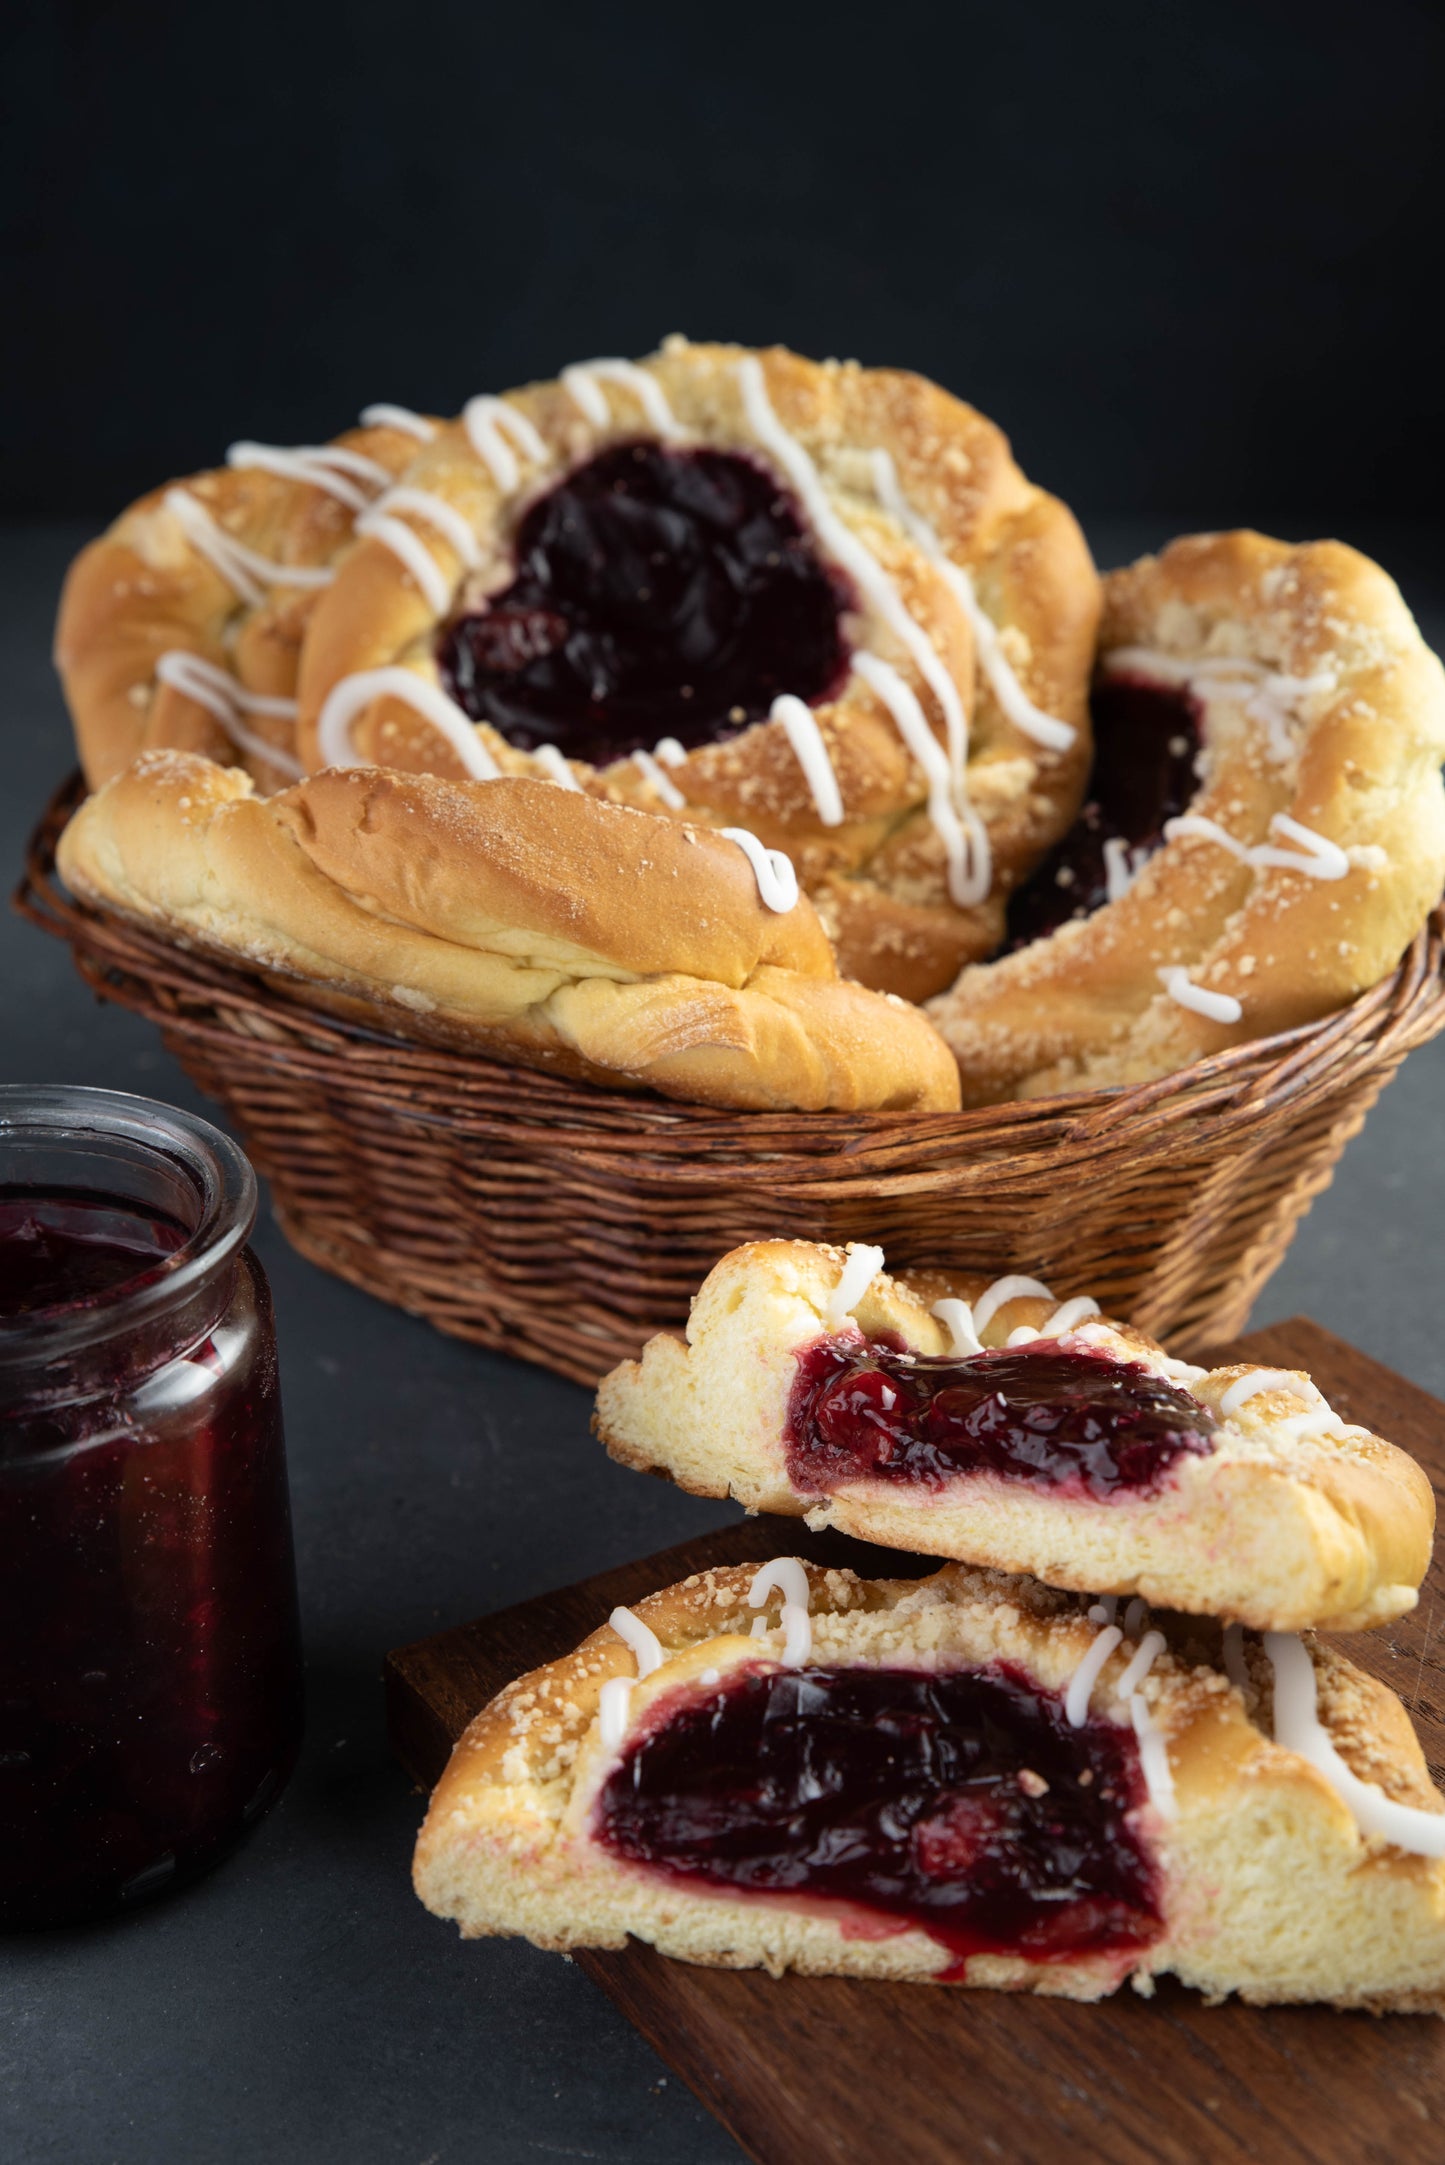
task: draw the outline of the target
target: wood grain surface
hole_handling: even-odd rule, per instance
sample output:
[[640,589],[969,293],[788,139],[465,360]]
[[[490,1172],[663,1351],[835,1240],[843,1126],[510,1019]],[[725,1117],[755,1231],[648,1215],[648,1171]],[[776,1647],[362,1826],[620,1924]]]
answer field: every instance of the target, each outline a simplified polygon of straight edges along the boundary
[[[1369,2017],[1316,2009],[1213,2008],[1168,1981],[1149,2002],[1126,1990],[1099,2005],[838,1979],[809,1980],[690,1968],[637,1946],[575,1957],[760,2165],[816,2165],[829,2160],[879,2159],[891,2165],[956,2165],[971,2159],[1007,2165],[1220,2165],[1256,2158],[1298,2165],[1438,2165],[1445,2156],[1445,2024],[1432,2017]],[[572,1648],[613,1608],[707,1566],[793,1553],[890,1577],[937,1565],[809,1532],[798,1521],[756,1518],[392,1653],[385,1667],[391,1735],[399,1758],[422,1786],[432,1785],[461,1729],[504,1682]],[[1307,1368],[1338,1410],[1414,1452],[1440,1492],[1445,1485],[1445,1406],[1306,1319],[1291,1319],[1211,1356]],[[1445,1635],[1445,1579],[1438,1555],[1415,1613],[1389,1630],[1342,1640],[1354,1660],[1389,1682],[1412,1711],[1436,1780],[1445,1783],[1445,1664],[1436,1641],[1437,1612]]]

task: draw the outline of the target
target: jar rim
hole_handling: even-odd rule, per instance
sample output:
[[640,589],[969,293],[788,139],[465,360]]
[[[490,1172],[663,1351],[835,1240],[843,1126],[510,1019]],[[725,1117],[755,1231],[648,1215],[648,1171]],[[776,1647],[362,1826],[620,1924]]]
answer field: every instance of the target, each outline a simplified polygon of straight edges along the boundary
[[259,1201],[256,1175],[240,1145],[212,1124],[178,1107],[134,1094],[85,1085],[0,1084],[0,1149],[22,1136],[53,1144],[121,1142],[184,1176],[197,1192],[199,1214],[193,1231],[153,1269],[88,1298],[84,1307],[58,1306],[0,1320],[0,1367],[52,1360],[151,1321],[180,1306],[244,1246],[254,1225]]

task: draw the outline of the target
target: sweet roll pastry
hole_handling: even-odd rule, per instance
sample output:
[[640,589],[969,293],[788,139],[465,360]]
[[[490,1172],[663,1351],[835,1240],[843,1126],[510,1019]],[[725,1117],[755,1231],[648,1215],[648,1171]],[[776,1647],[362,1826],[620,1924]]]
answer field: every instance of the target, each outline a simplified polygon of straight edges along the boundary
[[420,449],[406,476],[407,517],[365,529],[315,610],[300,675],[300,744],[308,769],[356,761],[447,775],[529,774],[696,823],[747,830],[790,856],[835,942],[844,975],[915,999],[948,986],[962,964],[997,947],[1007,895],[1071,823],[1088,770],[1087,685],[1099,605],[1098,580],[1072,515],[1022,476],[994,424],[919,376],[674,339],[642,363],[608,359],[567,367],[556,381],[477,399]]
[[246,441],[231,445],[227,467],[162,487],[141,498],[75,560],[65,581],[54,654],[72,714],[86,780],[96,789],[147,748],[196,750],[224,763],[243,763],[263,789],[274,789],[302,773],[295,749],[296,679],[300,649],[314,605],[336,575],[336,562],[437,424],[402,407],[383,405],[366,409],[360,425],[325,445],[287,448]]
[[663,1334],[602,1380],[593,1424],[612,1457],[706,1495],[732,1495],[750,1510],[792,1514],[883,1546],[1038,1576],[1054,1586],[1143,1601],[1270,1630],[1355,1629],[1386,1622],[1413,1609],[1430,1557],[1435,1505],[1427,1476],[1406,1453],[1338,1417],[1305,1374],[1235,1366],[1206,1371],[1174,1360],[1138,1329],[1103,1319],[1091,1298],[1056,1301],[1038,1281],[886,1276],[881,1249],[767,1241],[735,1250],[715,1267],[693,1302],[686,1342]]
[[97,789],[147,748],[185,749],[244,766],[263,789],[297,780],[297,664],[313,607],[336,574],[336,560],[393,495],[392,484],[438,424],[404,407],[376,405],[332,445],[232,444],[224,468],[149,491],[69,566],[56,632],[56,653],[87,782]]
[[1312,1022],[1346,1004],[1391,971],[1445,886],[1445,677],[1388,576],[1340,542],[1290,546],[1248,531],[1187,537],[1107,579],[1094,700],[1095,771],[1081,820],[1010,904],[1010,952],[967,969],[930,1010],[959,1057],[966,1104],[1151,1080],[1232,1045]]
[[954,1060],[920,1010],[841,980],[824,930],[786,863],[756,843],[519,777],[483,782],[361,768],[328,770],[263,798],[245,773],[185,752],[146,754],[79,808],[60,841],[58,867],[74,893],[161,931],[305,984],[309,997],[402,1034],[470,1045],[494,1057],[618,1087],[650,1087],[671,1097],[737,1108],[952,1109],[958,1102]]
[[520,1933],[544,1948],[621,1947],[629,1935],[690,1963],[1022,1990],[1087,2000],[1170,1973],[1211,1996],[1425,2012],[1445,2010],[1445,1810],[1400,1700],[1337,1653],[1284,1633],[1259,1642],[1176,1618],[1127,1633],[1034,1581],[948,1566],[924,1581],[870,1581],[781,1558],[757,1571],[718,1568],[617,1611],[573,1653],[511,1684],[470,1724],[435,1791],[417,1846],[413,1879],[424,1904],[471,1936]]

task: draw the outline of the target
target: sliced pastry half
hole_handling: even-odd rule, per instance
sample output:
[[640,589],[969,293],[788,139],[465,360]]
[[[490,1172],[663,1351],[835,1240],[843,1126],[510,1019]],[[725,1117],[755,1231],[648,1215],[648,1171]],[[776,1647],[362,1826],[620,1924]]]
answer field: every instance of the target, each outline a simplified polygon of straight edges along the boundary
[[1337,1654],[1288,1634],[1257,1641],[1178,1617],[1135,1638],[1038,1582],[948,1566],[923,1582],[870,1581],[781,1558],[768,1566],[709,1571],[617,1612],[571,1655],[513,1683],[470,1725],[437,1788],[416,1850],[415,1886],[425,1904],[470,1935],[520,1934],[549,1949],[620,1946],[629,1934],[694,1963],[1021,1989],[1088,2000],[1168,1972],[1212,1995],[1431,2012],[1445,2009],[1445,1811],[1400,1701]]
[[1435,1507],[1427,1476],[1403,1451],[1338,1417],[1304,1373],[1236,1365],[1207,1371],[1172,1359],[1142,1332],[1100,1317],[1091,1299],[1057,1302],[1037,1280],[1009,1277],[991,1284],[887,1277],[880,1249],[769,1242],[738,1248],[717,1265],[694,1300],[686,1341],[661,1335],[602,1381],[593,1424],[612,1456],[705,1495],[733,1495],[750,1510],[794,1514],[878,1544],[1036,1576],[1059,1588],[1128,1596],[1265,1630],[1362,1629],[1412,1609],[1430,1557]]

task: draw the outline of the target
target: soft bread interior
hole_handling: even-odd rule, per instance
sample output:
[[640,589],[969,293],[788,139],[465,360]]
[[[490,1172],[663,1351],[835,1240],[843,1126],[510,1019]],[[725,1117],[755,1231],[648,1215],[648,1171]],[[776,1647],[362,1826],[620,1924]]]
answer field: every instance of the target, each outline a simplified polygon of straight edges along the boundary
[[[1438,2010],[1445,2001],[1445,1861],[1405,1853],[1360,1832],[1336,1790],[1311,1763],[1273,1743],[1270,1665],[1252,1648],[1243,1693],[1221,1673],[1217,1632],[1166,1617],[1167,1643],[1139,1689],[1168,1753],[1173,1813],[1146,1804],[1137,1825],[1160,1874],[1162,1936],[1142,1954],[1035,1963],[1004,1954],[969,1961],[966,1982],[1096,1999],[1132,1972],[1141,1990],[1166,1970],[1212,1995]],[[418,1845],[414,1878],[423,1901],[471,1935],[519,1931],[544,1946],[620,1945],[630,1933],[679,1958],[717,1965],[930,1980],[947,1964],[943,1949],[915,1928],[882,1939],[851,1936],[844,1920],[719,1889],[682,1885],[612,1856],[592,1836],[591,1804],[618,1755],[674,1693],[710,1689],[740,1663],[780,1660],[784,1638],[778,1595],[766,1601],[767,1638],[751,1638],[750,1570],[710,1571],[639,1602],[633,1614],[660,1640],[664,1664],[632,1689],[622,1743],[604,1743],[597,1716],[604,1683],[635,1674],[632,1650],[605,1625],[570,1656],[511,1685],[469,1727],[437,1788]],[[847,1572],[809,1570],[813,1664],[920,1668],[1007,1665],[1062,1693],[1096,1637],[1081,1603],[1027,1581],[949,1567],[925,1582],[862,1581]],[[1339,1656],[1315,1649],[1321,1719],[1349,1768],[1426,1814],[1444,1811],[1399,1700]],[[1120,1690],[1138,1648],[1128,1639],[1106,1661],[1090,1698],[1089,1719],[1130,1721]]]
[[[831,1320],[829,1304],[845,1265],[842,1251],[805,1243],[769,1242],[738,1249],[716,1266],[693,1303],[686,1342],[662,1335],[604,1379],[597,1394],[595,1429],[613,1456],[634,1467],[662,1471],[696,1493],[733,1496],[750,1510],[790,1513],[882,1545],[1035,1575],[1054,1585],[1086,1592],[1131,1595],[1190,1613],[1237,1619],[1259,1629],[1364,1628],[1409,1612],[1429,1564],[1434,1522],[1434,1492],[1409,1455],[1364,1431],[1296,1434],[1321,1408],[1308,1378],[1270,1388],[1225,1415],[1222,1402],[1245,1368],[1191,1371],[1188,1387],[1221,1423],[1212,1452],[1179,1460],[1158,1492],[1098,1499],[983,1472],[934,1488],[880,1480],[854,1482],[825,1497],[797,1489],[789,1477],[785,1439],[799,1351],[832,1331],[892,1332],[919,1354],[946,1352],[950,1335],[930,1310],[945,1281],[876,1276],[848,1319]],[[1075,1339],[1172,1380],[1179,1366],[1137,1330],[1100,1320],[1079,1325]],[[982,1334],[985,1345],[1001,1346],[1020,1325],[1041,1328],[1056,1304],[1026,1297],[1002,1304]],[[983,1281],[959,1280],[951,1291],[974,1299]]]

